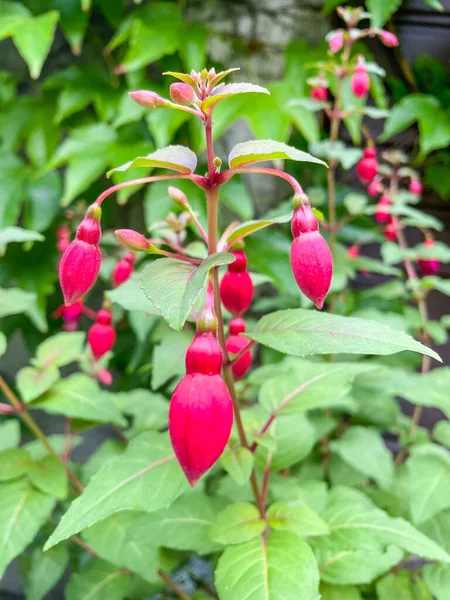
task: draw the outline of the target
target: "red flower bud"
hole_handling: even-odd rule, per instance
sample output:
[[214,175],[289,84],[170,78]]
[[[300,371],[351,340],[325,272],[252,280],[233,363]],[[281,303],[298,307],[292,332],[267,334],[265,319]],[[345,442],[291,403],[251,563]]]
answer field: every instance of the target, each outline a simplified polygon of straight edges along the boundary
[[399,45],[399,43],[398,39],[396,35],[390,32],[385,30],[381,30],[378,35],[382,43],[387,47],[395,47]]
[[132,274],[134,269],[134,265],[135,257],[133,253],[129,252],[116,264],[112,277],[115,288],[120,285],[129,279]]
[[347,253],[349,257],[353,259],[358,257],[360,254],[359,246],[353,245],[347,249]]
[[246,270],[247,260],[245,254],[242,250],[235,250],[231,252],[235,257],[235,261],[228,266],[228,270],[222,279],[220,287],[220,294],[222,302],[226,309],[234,315],[238,316],[244,313],[249,307],[252,301],[254,288],[252,280],[249,274]]
[[378,171],[378,163],[376,159],[376,152],[375,148],[371,147],[367,147],[364,151],[363,158],[357,163],[356,170],[357,174],[359,178],[362,183],[367,184],[373,180],[376,175]]
[[[239,354],[249,343],[248,339],[240,335],[241,332],[245,332],[246,328],[244,320],[240,318],[231,320],[229,326],[230,335],[226,341],[226,347],[228,352],[234,354]],[[251,365],[252,357],[252,350],[250,349],[241,356],[232,366],[232,371],[237,380],[242,379],[248,371]]]
[[328,91],[326,87],[320,86],[316,86],[312,88],[310,93],[310,97],[320,102],[324,102],[327,100],[328,96]]
[[363,62],[359,62],[355,68],[355,71],[352,76],[350,82],[352,91],[355,97],[359,99],[364,98],[368,93],[370,86],[370,80],[366,68],[365,64]]
[[106,309],[98,310],[96,323],[92,325],[88,332],[88,341],[95,359],[99,359],[112,349],[116,338],[116,333],[112,324],[112,315],[110,311]]
[[390,199],[387,195],[383,195],[378,202],[376,206],[377,210],[375,213],[375,219],[379,224],[383,224],[387,223],[391,220],[391,216],[389,210],[387,210],[391,203]]
[[[439,270],[440,266],[440,261],[434,258],[429,259],[419,259],[418,262],[423,276],[431,275],[435,275]],[[423,243],[427,247],[433,247],[435,243],[433,239],[428,239]]]
[[187,374],[182,378],[172,395],[169,412],[169,429],[171,442],[178,460],[191,486],[195,485],[198,480],[220,457],[229,439],[233,421],[233,404],[228,390],[220,375],[222,360],[222,353],[213,331],[206,331],[197,333],[187,352],[186,359]]
[[344,40],[343,32],[342,30],[338,30],[332,34],[328,41],[329,47],[332,53],[335,53],[341,50],[343,46]]
[[382,188],[381,184],[378,180],[374,179],[368,186],[367,191],[369,196],[371,197],[375,197],[380,193]]
[[143,90],[128,92],[129,95],[136,103],[145,108],[153,109],[158,108],[162,108],[168,105],[168,101],[160,96],[154,92]]
[[390,219],[389,223],[386,226],[384,232],[385,239],[389,241],[396,241],[397,237],[397,228],[395,223],[391,217],[389,217]]
[[194,101],[195,97],[194,91],[190,85],[186,83],[182,82],[171,83],[170,90],[170,96],[173,101],[174,102],[184,106],[188,106]]
[[309,205],[305,204],[295,209],[292,224],[292,230],[294,238],[291,250],[291,264],[294,276],[300,289],[315,305],[318,309],[322,308],[331,283],[333,268],[331,252],[326,242],[319,231],[317,221]]
[[98,275],[101,262],[101,253],[99,247],[101,232],[99,219],[101,214],[100,207],[94,205],[89,210],[87,215],[81,223],[77,231],[76,237],[67,248],[62,257],[59,268],[60,282],[66,305],[71,305],[85,295],[93,287]]
[[137,252],[141,251],[145,251],[149,249],[151,245],[149,241],[140,233],[130,229],[121,229],[114,232],[117,238],[124,246],[130,250]]
[[423,186],[421,182],[417,179],[411,179],[409,186],[409,191],[412,193],[416,195],[421,195],[423,191]]

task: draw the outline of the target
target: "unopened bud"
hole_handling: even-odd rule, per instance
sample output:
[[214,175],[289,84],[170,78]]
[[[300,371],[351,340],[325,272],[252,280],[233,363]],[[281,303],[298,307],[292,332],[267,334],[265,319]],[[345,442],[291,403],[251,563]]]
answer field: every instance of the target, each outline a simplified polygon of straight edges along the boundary
[[171,83],[170,90],[170,96],[173,101],[178,104],[185,106],[191,105],[195,98],[195,94],[193,89],[189,84],[182,82]]
[[145,108],[153,109],[166,107],[169,104],[167,100],[163,98],[154,92],[143,90],[136,91],[130,92],[129,91],[129,95],[136,103]]
[[409,186],[409,191],[412,193],[416,195],[421,195],[423,191],[423,186],[419,179],[411,179]]
[[355,97],[359,99],[364,98],[368,93],[370,86],[370,81],[364,61],[360,59],[351,78],[350,82],[352,91]]
[[168,188],[168,192],[171,199],[174,203],[180,206],[185,207],[188,203],[186,195],[182,190],[173,186],[169,186]]
[[232,253],[235,257],[235,261],[228,265],[228,269],[222,279],[220,287],[220,295],[223,304],[228,311],[235,316],[241,315],[249,309],[253,298],[254,286],[251,278],[246,269],[247,261],[245,253],[241,250],[233,250]]
[[104,308],[98,310],[96,322],[88,331],[88,341],[95,359],[97,360],[111,350],[115,342],[116,337],[116,333],[112,324],[112,315],[110,311]]
[[341,50],[343,46],[344,42],[343,30],[338,30],[332,34],[328,40],[329,47],[331,52],[335,53]]
[[396,47],[399,45],[399,41],[396,35],[388,31],[384,30],[380,30],[378,34],[381,41],[386,47]]
[[117,238],[121,244],[130,250],[137,252],[145,252],[151,247],[151,243],[140,233],[130,229],[121,229],[114,232]]
[[117,287],[126,281],[130,278],[133,272],[134,268],[135,257],[133,253],[129,252],[116,264],[114,269],[112,279],[113,279],[114,287]]

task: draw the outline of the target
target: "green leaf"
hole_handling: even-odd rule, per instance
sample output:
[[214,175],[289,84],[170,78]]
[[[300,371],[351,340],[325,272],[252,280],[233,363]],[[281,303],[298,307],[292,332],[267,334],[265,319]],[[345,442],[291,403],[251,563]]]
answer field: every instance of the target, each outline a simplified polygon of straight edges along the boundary
[[74,501],[47,542],[45,548],[49,548],[112,514],[124,510],[135,510],[156,511],[171,504],[187,486],[183,473],[176,460],[167,435],[151,432],[142,434],[131,441],[124,454],[110,460],[94,475],[81,496]]
[[89,16],[86,9],[81,7],[85,0],[59,0],[53,0],[53,7],[59,11],[60,15],[60,25],[62,30],[72,49],[72,53],[76,56],[81,54],[83,39],[87,28]]
[[347,170],[356,164],[363,154],[359,148],[348,147],[342,141],[330,142],[328,139],[311,143],[309,148],[313,154],[325,159],[339,161],[344,169]]
[[269,507],[267,514],[269,525],[273,528],[279,530],[286,530],[301,536],[317,536],[329,534],[328,526],[320,516],[305,504],[300,502],[278,502]]
[[355,426],[346,430],[342,437],[338,440],[331,442],[331,450],[336,453],[349,465],[354,469],[367,477],[375,480],[381,488],[388,488],[392,485],[394,471],[393,466],[392,455],[386,447],[383,438],[376,430],[365,427]]
[[210,497],[200,492],[193,492],[180,497],[168,508],[142,515],[140,519],[129,531],[129,538],[140,544],[148,544],[154,547],[162,546],[178,550],[187,550],[194,551],[200,554],[207,554],[219,549],[218,545],[213,543],[208,535],[211,525],[227,503],[225,499],[218,497]]
[[226,449],[221,456],[219,460],[221,465],[224,469],[233,479],[238,485],[243,485],[248,482],[253,468],[254,456],[252,452],[246,448]]
[[213,522],[210,529],[210,538],[215,541],[224,545],[239,544],[250,540],[260,535],[264,530],[266,525],[255,505],[248,503],[235,503],[226,507]]
[[435,445],[425,444],[412,449],[411,455],[407,462],[408,484],[408,499],[413,523],[418,525],[445,509],[450,507],[450,459],[447,451]]
[[317,354],[330,354],[337,353],[389,355],[404,350],[409,350],[427,355],[440,361],[439,355],[407,335],[376,322],[362,319],[346,317],[302,309],[290,309],[279,311],[263,317],[258,321],[252,333],[246,334],[249,338],[284,353],[302,357]]
[[261,388],[258,401],[269,411],[284,415],[301,413],[313,409],[343,405],[350,390],[352,381],[356,375],[372,368],[374,366],[352,363],[315,363],[301,360],[295,362],[295,368],[277,376],[266,379]]
[[185,374],[185,370],[184,359],[188,348],[192,340],[192,334],[188,332],[178,332],[168,331],[160,344],[154,346],[152,358],[153,362],[152,378],[151,385],[152,389],[157,389],[173,378]]
[[222,100],[230,98],[239,94],[252,93],[260,93],[270,95],[270,93],[267,89],[260,86],[248,83],[232,83],[228,84],[225,84],[218,86],[211,92],[210,96],[203,100],[201,108],[205,114],[209,114],[213,107]]
[[433,438],[439,443],[450,449],[450,422],[444,420],[440,420],[435,426],[433,430]]
[[183,40],[183,44],[180,46],[179,51],[184,63],[187,72],[190,72],[192,69],[198,72],[203,68],[207,61],[206,56],[208,37],[208,30],[204,23],[197,22],[186,24],[186,34]]
[[[27,173],[23,161],[13,154],[6,154],[2,159],[2,164],[0,167],[0,182],[2,189],[2,202],[0,205],[0,227],[3,228],[10,226],[14,226],[19,216],[23,200],[25,179]],[[18,126],[13,119],[14,129]],[[2,129],[5,129],[6,123],[2,123]],[[27,108],[21,107],[23,112]]]
[[450,580],[450,566],[432,565],[425,565],[422,571],[424,581],[433,595],[437,600],[449,600]]
[[229,264],[235,259],[231,253],[216,253],[203,260],[199,266],[169,258],[158,259],[146,266],[142,275],[142,289],[156,309],[173,329],[180,331],[184,324],[194,304],[204,287],[210,270],[214,267]]
[[2,577],[10,561],[21,554],[32,541],[41,527],[50,516],[56,500],[33,489],[25,479],[0,485],[0,577]]
[[401,4],[401,0],[367,0],[366,4],[368,9],[372,16],[372,23],[373,27],[382,27],[397,10]]
[[7,348],[7,339],[5,335],[1,332],[0,333],[0,357],[6,352]]
[[27,600],[42,600],[61,578],[67,566],[69,559],[69,554],[66,546],[61,545],[45,553],[38,547],[33,552],[31,558],[31,566],[26,575],[26,583],[25,588]]
[[22,57],[28,65],[31,77],[36,80],[39,76],[44,62],[50,50],[52,44],[59,15],[58,11],[51,11],[34,18],[30,18],[22,20],[12,29],[12,34],[14,43]]
[[[38,179],[34,179],[28,183],[26,190],[27,196],[26,224],[29,229],[34,229],[38,231],[44,231],[49,227],[59,210],[59,203],[61,196],[61,180],[58,172],[53,171]],[[35,133],[28,138],[29,146],[32,140],[36,147],[36,151],[44,165],[48,158],[45,153],[52,151],[47,148],[43,151],[39,130],[35,129]]]
[[366,206],[368,202],[368,198],[365,194],[361,194],[353,192],[346,195],[344,199],[344,204],[350,214],[358,215],[363,213]]
[[317,600],[319,596],[318,588],[319,582],[319,574],[317,564],[313,554],[307,543],[299,537],[286,532],[273,532],[268,535],[266,541],[259,537],[246,543],[227,548],[219,560],[215,575],[215,582],[221,600],[295,600]]
[[47,326],[46,322],[38,308],[37,295],[35,292],[29,292],[16,288],[0,289],[0,318],[11,315],[26,313],[29,318],[38,329],[43,332],[47,331]]
[[180,173],[187,174],[194,172],[197,164],[197,156],[188,148],[183,146],[178,145],[170,146],[157,150],[145,157],[139,157],[120,166],[111,170],[107,173],[107,177],[110,177],[112,173],[126,171],[131,168],[142,167],[156,167],[168,169],[176,171]]
[[253,141],[244,142],[236,145],[231,151],[228,158],[229,165],[231,169],[241,168],[259,162],[273,160],[291,160],[303,162],[317,163],[326,166],[326,163],[305,152],[296,149],[283,143],[270,140],[251,140]]
[[220,197],[222,201],[228,205],[231,210],[244,220],[250,219],[253,215],[253,201],[244,182],[235,177],[226,182],[228,183],[221,188],[221,193]]
[[12,242],[44,241],[44,236],[36,231],[32,231],[24,229],[19,227],[11,226],[0,230],[0,254],[4,253],[6,245]]
[[34,402],[32,406],[53,414],[61,414],[77,419],[85,420],[89,422],[110,423],[120,426],[126,426],[126,421],[110,399],[107,393],[102,393],[97,383],[86,375],[77,373],[67,378],[59,381],[37,402]]
[[129,584],[130,575],[123,572],[123,570],[101,560],[95,559],[89,562],[80,573],[74,573],[65,589],[65,596],[66,600],[86,600],[90,599],[101,600],[121,600],[126,597]]
[[119,567],[129,568],[146,580],[152,582],[157,579],[158,559],[157,548],[150,543],[151,537],[139,541],[129,534],[135,530],[136,526],[142,519],[142,513],[138,511],[123,511],[110,516],[85,530],[82,536],[89,546],[97,553],[99,557]]
[[321,583],[320,588],[321,600],[363,600],[357,588],[348,586],[335,586],[327,584]]
[[151,429],[161,429],[167,427],[168,413],[168,403],[166,398],[160,394],[153,393],[146,389],[135,388],[134,390],[118,393],[110,396],[118,406],[122,413],[134,417],[134,430],[141,431]]
[[52,387],[51,386],[57,382],[59,378],[59,372],[56,367],[50,366],[49,368],[43,369],[39,369],[32,367],[24,367],[18,372],[16,384],[20,395],[23,401],[28,403],[36,399]]
[[28,470],[28,476],[33,486],[37,488],[43,492],[60,500],[64,500],[67,496],[68,492],[68,481],[66,472],[60,461],[52,455],[49,455],[40,460],[31,464]]
[[0,451],[16,448],[20,442],[20,426],[19,421],[15,419],[12,419],[0,424]]
[[450,282],[442,278],[435,276],[422,277],[421,282],[422,286],[429,289],[435,289],[440,292],[446,295],[450,296]]
[[381,580],[376,584],[377,596],[378,600],[391,600],[394,598],[400,598],[403,600],[433,600],[429,591],[425,590],[423,582],[419,579],[413,580],[409,572],[403,571],[405,572],[393,573],[388,575]]
[[227,240],[230,244],[249,235],[274,224],[282,224],[290,222],[292,218],[292,213],[269,219],[255,220],[242,223],[236,226],[229,234]]
[[47,369],[51,366],[58,367],[64,366],[74,361],[82,354],[85,338],[84,332],[62,332],[48,338],[38,346],[36,353],[36,359],[38,363],[43,369]]
[[128,311],[139,311],[147,313],[150,315],[156,314],[155,308],[146,296],[140,286],[140,274],[134,273],[130,279],[113,290],[108,290],[106,293],[106,297],[110,299],[113,303],[117,304]]
[[0,453],[0,481],[5,481],[23,476],[28,470],[31,463],[30,458],[27,452],[20,448],[15,448],[13,449],[5,450]]
[[[162,111],[152,110],[146,114],[146,121],[149,129],[158,147],[163,147],[169,145],[176,133],[185,122],[190,119],[190,114],[181,110],[166,110]],[[172,159],[171,153],[168,159]],[[162,165],[154,165],[158,167]]]

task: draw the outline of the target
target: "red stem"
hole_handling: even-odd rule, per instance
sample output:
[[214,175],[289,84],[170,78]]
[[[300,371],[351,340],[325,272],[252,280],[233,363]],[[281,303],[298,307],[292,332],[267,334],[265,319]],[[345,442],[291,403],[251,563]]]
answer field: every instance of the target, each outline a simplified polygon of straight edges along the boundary
[[305,194],[300,184],[294,177],[283,171],[274,168],[252,167],[246,167],[244,168],[230,169],[223,172],[220,177],[223,184],[237,174],[243,174],[254,173],[272,175],[286,180],[292,187],[295,194]]

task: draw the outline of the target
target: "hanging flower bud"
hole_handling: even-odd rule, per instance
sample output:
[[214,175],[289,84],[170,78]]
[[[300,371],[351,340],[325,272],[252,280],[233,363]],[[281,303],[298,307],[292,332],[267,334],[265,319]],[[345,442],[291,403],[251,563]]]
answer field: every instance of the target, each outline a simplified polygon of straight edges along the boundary
[[148,250],[152,244],[141,234],[133,230],[127,229],[121,229],[114,231],[115,235],[121,244],[130,250],[137,252],[144,251]]
[[[245,332],[246,328],[245,321],[241,318],[237,318],[230,321],[229,330],[230,335],[226,341],[226,347],[228,352],[237,355],[249,344],[249,340],[243,336],[238,334]],[[232,366],[232,371],[235,377],[239,380],[243,378],[250,368],[252,359],[252,350],[250,349],[241,356]]]
[[394,221],[390,216],[390,220],[386,226],[384,232],[385,239],[389,241],[396,241],[397,237],[397,227]]
[[374,180],[369,183],[367,190],[369,196],[371,197],[375,197],[382,191],[382,187],[381,182],[377,179],[375,178]]
[[100,382],[104,385],[109,386],[111,385],[113,380],[112,375],[107,369],[100,369],[97,373],[97,377]]
[[359,99],[364,98],[368,93],[370,85],[370,81],[364,60],[360,57],[356,66],[350,82],[352,91],[354,96]]
[[386,47],[396,47],[400,44],[396,35],[388,31],[384,30],[380,30],[378,34],[381,41]]
[[173,186],[169,186],[168,189],[169,196],[174,203],[179,206],[185,208],[188,203],[187,197],[185,193],[181,190],[180,189]]
[[91,348],[92,353],[96,360],[100,359],[104,355],[111,350],[114,345],[116,337],[116,333],[112,324],[112,315],[109,309],[103,308],[98,311],[97,316],[96,323],[92,325],[88,332],[88,342]]
[[411,179],[408,190],[413,194],[417,195],[421,195],[423,191],[423,186],[419,179]]
[[[435,275],[439,271],[440,265],[439,259],[431,258],[419,258],[418,262],[423,276],[431,275]],[[423,243],[427,248],[431,248],[435,245],[435,241],[432,239],[428,239]]]
[[245,254],[243,250],[233,250],[232,253],[235,257],[235,261],[228,265],[228,270],[222,279],[220,287],[220,295],[223,304],[228,311],[235,316],[239,316],[246,312],[250,306],[252,301],[254,288],[252,280],[246,269],[247,261]]
[[376,157],[376,149],[370,146],[364,149],[363,156],[357,164],[356,169],[357,174],[359,178],[362,183],[367,184],[373,180],[376,175],[378,171],[378,163]]
[[136,103],[145,108],[153,109],[166,107],[171,105],[168,101],[160,96],[154,92],[143,90],[135,91],[127,93]]
[[79,300],[71,305],[67,306],[63,305],[56,311],[55,316],[61,316],[63,320],[63,330],[69,332],[78,330],[78,323],[81,316],[83,312],[83,300]]
[[185,106],[191,105],[195,98],[195,94],[193,89],[189,84],[182,82],[171,83],[170,90],[170,96],[173,101],[178,104]]
[[347,249],[347,253],[349,257],[353,259],[357,258],[360,254],[360,250],[358,246],[354,245],[352,245]]
[[331,283],[333,268],[332,257],[328,245],[320,233],[317,220],[307,202],[294,198],[294,213],[291,227],[294,238],[291,250],[291,264],[294,276],[300,289],[315,305],[318,309],[322,308]]
[[333,54],[341,50],[343,46],[344,42],[344,37],[343,32],[342,30],[338,30],[334,32],[333,32],[331,36],[329,37],[328,42],[330,50]]
[[326,87],[320,86],[315,86],[311,88],[310,97],[320,102],[326,102],[326,101],[328,97],[328,91]]
[[220,457],[229,439],[233,421],[233,404],[228,390],[220,375],[222,364],[222,351],[216,339],[215,328],[215,320],[210,309],[206,309],[199,322],[196,335],[187,352],[186,359],[186,373],[177,386],[172,396],[169,411],[169,433],[176,456],[191,486],[195,485],[198,480]]
[[116,265],[114,269],[112,278],[113,280],[114,288],[120,285],[129,279],[133,272],[134,268],[135,256],[132,252],[128,252]]
[[385,195],[382,195],[376,206],[377,209],[375,213],[375,219],[379,224],[383,224],[387,223],[391,220],[391,216],[388,208],[391,204],[391,201],[389,197]]
[[101,210],[98,205],[93,204],[89,209],[86,216],[78,227],[76,237],[65,251],[60,263],[59,272],[60,282],[66,305],[71,305],[85,295],[92,287],[97,279],[101,262],[101,255],[99,244],[101,233],[100,222]]

